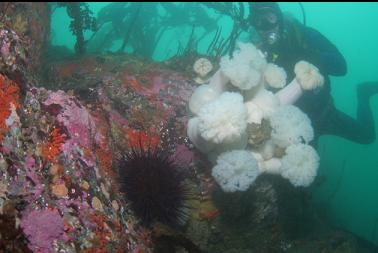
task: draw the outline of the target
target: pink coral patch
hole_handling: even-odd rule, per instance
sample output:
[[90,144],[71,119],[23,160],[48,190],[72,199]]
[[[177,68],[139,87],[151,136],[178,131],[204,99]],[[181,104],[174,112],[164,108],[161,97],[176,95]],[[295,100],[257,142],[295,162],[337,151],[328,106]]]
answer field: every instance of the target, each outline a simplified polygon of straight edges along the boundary
[[36,252],[47,253],[54,252],[53,245],[53,241],[56,240],[63,239],[64,227],[64,223],[62,218],[57,210],[45,209],[47,210],[34,210],[26,215],[23,216],[21,223],[21,227],[26,235],[30,242],[29,246],[32,250]]

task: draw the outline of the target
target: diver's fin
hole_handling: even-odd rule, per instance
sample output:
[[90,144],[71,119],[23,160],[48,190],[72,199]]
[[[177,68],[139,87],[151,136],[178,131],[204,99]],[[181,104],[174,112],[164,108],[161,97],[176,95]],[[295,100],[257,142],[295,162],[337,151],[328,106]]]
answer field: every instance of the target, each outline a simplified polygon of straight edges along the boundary
[[364,99],[369,98],[369,97],[378,93],[378,81],[376,82],[366,82],[358,84],[357,89],[358,98],[360,99]]

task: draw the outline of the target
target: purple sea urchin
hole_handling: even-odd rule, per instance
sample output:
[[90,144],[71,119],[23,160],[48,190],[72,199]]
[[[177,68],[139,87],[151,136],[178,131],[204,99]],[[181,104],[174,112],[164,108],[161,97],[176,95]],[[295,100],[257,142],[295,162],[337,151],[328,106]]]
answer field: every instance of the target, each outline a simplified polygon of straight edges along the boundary
[[130,203],[132,209],[143,225],[148,226],[155,222],[160,222],[169,226],[176,227],[184,223],[187,217],[187,207],[185,203],[189,196],[189,192],[187,187],[184,182],[184,176],[183,172],[169,156],[161,150],[155,149],[134,148],[128,153],[124,155],[119,164],[119,169],[121,188],[121,192],[125,193],[127,199]]

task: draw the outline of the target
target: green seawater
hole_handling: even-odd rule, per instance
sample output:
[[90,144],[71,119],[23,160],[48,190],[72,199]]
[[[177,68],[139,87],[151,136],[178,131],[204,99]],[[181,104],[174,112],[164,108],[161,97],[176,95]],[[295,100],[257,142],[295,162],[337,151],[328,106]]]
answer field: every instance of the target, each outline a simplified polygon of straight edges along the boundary
[[[360,145],[339,137],[330,135],[321,137],[318,146],[318,150],[321,160],[317,183],[311,187],[313,202],[321,214],[333,225],[350,231],[378,245],[378,141],[367,145]],[[305,10],[307,25],[316,29],[334,43],[346,59],[348,67],[347,75],[340,77],[331,77],[332,94],[337,108],[352,117],[356,117],[357,100],[356,91],[357,84],[366,81],[378,81],[378,3],[317,3],[307,2],[302,4]],[[179,42],[185,45],[191,32],[191,26],[183,24],[178,28],[172,29],[166,32],[153,52],[153,60],[165,60],[177,52]],[[63,45],[73,50],[76,39],[69,30],[68,25],[70,21],[64,8],[56,8],[52,17],[52,31],[51,44],[56,45]],[[302,13],[298,3],[280,3],[281,10],[291,12],[295,17],[302,21]],[[215,33],[214,29],[200,42],[197,49],[201,52],[205,52]],[[370,102],[374,115],[376,132],[378,132],[378,95],[372,97]],[[231,23],[228,17],[223,17],[218,20],[218,25],[223,27],[222,34],[228,34],[231,29]],[[109,3],[88,3],[95,16],[100,9]],[[112,50],[117,50],[123,41],[118,40],[113,43]],[[84,37],[89,38],[93,32],[87,31]],[[203,34],[204,30],[198,29],[198,35]],[[159,13],[164,16],[164,10],[160,8]],[[147,8],[152,7],[152,3],[146,3]],[[126,51],[130,51],[130,47],[126,47]],[[216,18],[215,13],[209,13]]]

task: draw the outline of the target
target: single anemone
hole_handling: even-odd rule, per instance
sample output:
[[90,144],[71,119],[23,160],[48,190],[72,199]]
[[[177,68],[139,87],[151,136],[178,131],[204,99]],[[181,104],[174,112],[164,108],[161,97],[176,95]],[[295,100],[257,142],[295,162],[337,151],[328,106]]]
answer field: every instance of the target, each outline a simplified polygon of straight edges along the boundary
[[188,217],[186,201],[189,199],[189,191],[187,186],[184,181],[185,177],[184,172],[174,161],[171,157],[161,150],[149,148],[134,148],[129,152],[124,154],[119,164],[119,171],[121,187],[120,189],[124,194],[136,216],[138,217],[143,225],[149,226],[156,222],[159,222],[173,227],[177,227],[185,223]]

